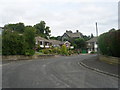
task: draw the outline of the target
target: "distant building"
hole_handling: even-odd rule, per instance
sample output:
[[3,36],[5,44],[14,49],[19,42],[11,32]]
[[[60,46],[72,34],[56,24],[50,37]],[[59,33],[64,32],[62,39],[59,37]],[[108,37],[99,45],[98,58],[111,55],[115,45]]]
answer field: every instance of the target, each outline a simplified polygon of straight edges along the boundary
[[54,47],[61,47],[63,45],[67,45],[65,46],[69,48],[71,44],[70,42],[66,41],[63,42],[58,40],[48,40],[39,36],[34,38],[36,39],[35,40],[36,42],[35,43],[37,47],[38,45],[42,48],[49,48],[53,46]]
[[77,29],[75,33],[71,32],[73,31],[67,31],[66,29],[66,31],[61,38],[63,42],[64,41],[72,41],[73,39],[80,38],[82,37],[82,33],[80,33]]
[[68,41],[64,41],[60,44],[62,45],[66,45],[67,48],[70,48],[71,43]]
[[50,40],[50,42],[51,42],[53,47],[61,47],[63,45],[67,45],[65,46],[69,48],[71,44],[69,41],[64,41],[54,40]]
[[53,43],[48,40],[39,36],[37,37],[35,37],[36,44],[35,42],[36,46],[39,45],[40,45],[41,48],[50,48],[50,47],[52,44]]
[[49,40],[52,44],[53,47],[60,47],[62,43],[61,41],[57,40]]
[[87,41],[87,43],[88,53],[95,52],[99,51],[98,50],[97,37],[95,37]]

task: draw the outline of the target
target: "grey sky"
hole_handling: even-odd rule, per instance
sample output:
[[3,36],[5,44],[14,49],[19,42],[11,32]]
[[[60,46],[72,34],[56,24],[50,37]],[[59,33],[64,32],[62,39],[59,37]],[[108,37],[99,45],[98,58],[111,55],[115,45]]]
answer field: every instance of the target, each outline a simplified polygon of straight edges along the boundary
[[48,26],[50,26],[52,36],[62,35],[66,30],[71,30],[75,32],[77,30],[84,34],[89,35],[92,33],[95,35],[95,22],[98,22],[99,34],[103,33],[107,31],[112,28],[118,28],[118,1],[120,0],[0,0],[0,26],[4,26],[5,24],[12,23],[24,22],[26,26],[27,25],[33,25],[40,22],[42,20],[44,20]]

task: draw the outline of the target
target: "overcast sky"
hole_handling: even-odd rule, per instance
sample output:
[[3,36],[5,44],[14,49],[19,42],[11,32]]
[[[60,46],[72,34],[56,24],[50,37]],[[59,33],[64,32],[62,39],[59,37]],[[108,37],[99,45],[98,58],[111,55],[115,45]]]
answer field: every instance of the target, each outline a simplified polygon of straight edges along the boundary
[[44,20],[46,23],[50,28],[52,32],[52,36],[56,36],[61,35],[67,30],[71,30],[74,32],[77,30],[86,35],[90,35],[92,32],[95,36],[95,22],[98,22],[99,34],[103,33],[107,31],[112,28],[118,29],[118,1],[120,0],[0,0],[0,26],[4,26],[6,24],[11,23],[15,23],[22,22],[26,24],[24,25],[34,25],[42,20]]

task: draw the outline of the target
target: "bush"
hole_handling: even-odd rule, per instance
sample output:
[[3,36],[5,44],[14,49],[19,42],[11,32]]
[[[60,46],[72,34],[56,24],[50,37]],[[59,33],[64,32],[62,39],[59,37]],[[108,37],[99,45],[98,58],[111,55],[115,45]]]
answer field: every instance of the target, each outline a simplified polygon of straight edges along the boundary
[[24,36],[17,35],[19,34],[16,32],[7,31],[3,31],[2,45],[2,54],[5,55],[24,55],[25,53],[26,47],[26,43],[24,37]]
[[90,54],[94,54],[97,53],[93,51],[91,52],[90,53]]
[[34,50],[33,49],[35,46],[35,31],[34,31],[35,29],[30,26],[25,27],[25,31],[23,33],[23,30],[21,35],[16,29],[15,26],[13,25],[11,26],[14,26],[13,28],[15,28],[16,31],[12,30],[12,29],[8,29],[8,28],[3,31],[2,34],[3,38],[2,39],[3,44],[2,42],[3,46],[2,44],[2,54],[5,55],[32,55],[34,54]]
[[62,55],[68,55],[68,51],[66,45],[62,45],[61,52]]
[[99,36],[98,40],[98,44],[100,51],[101,54],[110,56],[119,57],[120,57],[120,30],[113,30],[115,31],[111,31],[103,34]]
[[31,49],[25,51],[25,55],[30,56],[34,55],[35,51]]
[[43,49],[42,52],[44,54],[50,54],[49,49]]

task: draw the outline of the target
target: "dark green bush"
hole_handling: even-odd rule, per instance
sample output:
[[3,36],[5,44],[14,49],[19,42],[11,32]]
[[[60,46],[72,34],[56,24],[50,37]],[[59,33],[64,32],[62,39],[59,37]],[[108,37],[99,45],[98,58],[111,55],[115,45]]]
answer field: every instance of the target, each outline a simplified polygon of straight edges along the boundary
[[111,31],[103,34],[99,36],[98,41],[98,43],[101,54],[110,56],[119,57],[120,57],[120,30],[113,30],[115,31]]
[[30,56],[34,55],[35,51],[31,49],[25,51],[25,55]]

